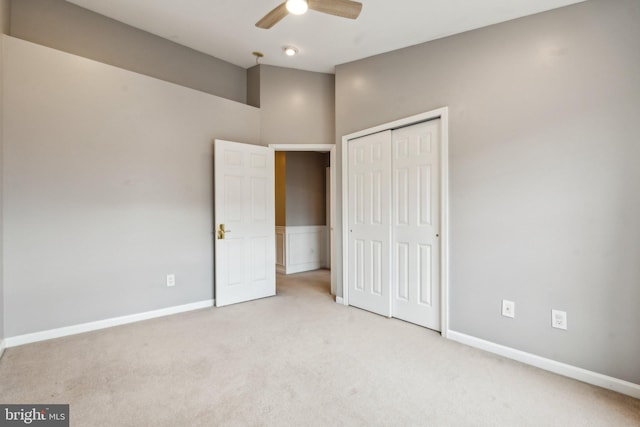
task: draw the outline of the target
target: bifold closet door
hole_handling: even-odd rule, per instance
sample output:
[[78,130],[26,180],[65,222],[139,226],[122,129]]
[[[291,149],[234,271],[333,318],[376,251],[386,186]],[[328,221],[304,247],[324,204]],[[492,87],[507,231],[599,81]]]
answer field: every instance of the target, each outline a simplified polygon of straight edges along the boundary
[[392,247],[391,251],[392,299],[392,316],[435,330],[440,330],[440,247],[439,240],[440,216],[440,120],[434,120],[394,130],[392,134]]
[[349,190],[348,268],[349,304],[364,309],[389,317],[391,316],[390,268],[391,220],[391,130],[351,140],[348,144]]

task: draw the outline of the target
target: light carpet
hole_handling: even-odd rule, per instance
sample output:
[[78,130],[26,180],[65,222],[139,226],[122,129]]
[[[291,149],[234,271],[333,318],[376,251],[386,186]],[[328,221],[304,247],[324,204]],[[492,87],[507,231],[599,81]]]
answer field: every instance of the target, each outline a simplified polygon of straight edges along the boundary
[[437,332],[334,303],[329,291],[329,271],[321,271],[279,277],[276,297],[220,308],[206,309],[9,349],[0,362],[0,403],[70,403],[71,426],[538,426],[640,426],[640,401],[443,339]]

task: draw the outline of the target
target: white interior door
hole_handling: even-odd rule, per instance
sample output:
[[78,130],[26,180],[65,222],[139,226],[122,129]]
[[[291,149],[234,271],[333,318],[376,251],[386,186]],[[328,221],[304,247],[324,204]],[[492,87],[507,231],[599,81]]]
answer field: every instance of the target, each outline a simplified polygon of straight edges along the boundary
[[440,167],[439,138],[440,120],[432,120],[392,131],[392,147],[393,193],[392,268],[392,316],[436,330],[440,330],[440,246],[439,241],[440,217]]
[[390,204],[391,168],[390,153],[391,131],[386,131],[349,141],[348,148],[349,217],[348,256],[349,268],[348,272],[349,304],[361,308],[389,317],[391,316],[390,286],[390,249],[391,213]]
[[215,222],[216,226],[215,239],[215,297],[216,307],[275,295],[275,222],[274,201],[275,197],[274,178],[274,152],[272,148],[219,140],[215,140],[214,154]]

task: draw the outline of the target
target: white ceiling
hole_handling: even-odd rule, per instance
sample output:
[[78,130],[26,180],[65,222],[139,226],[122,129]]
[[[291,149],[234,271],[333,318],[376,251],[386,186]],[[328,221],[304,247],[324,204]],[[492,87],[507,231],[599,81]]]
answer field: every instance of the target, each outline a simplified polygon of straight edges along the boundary
[[[266,54],[261,63],[306,70],[333,73],[335,65],[348,62],[423,42],[579,2],[583,0],[360,0],[363,5],[362,13],[356,21],[311,11],[301,16],[289,15],[269,31],[254,27],[258,20],[284,0],[66,0],[70,2],[146,31],[246,68],[256,64],[251,52],[257,50]],[[301,51],[296,57],[286,57],[281,49],[287,45],[293,45]]]

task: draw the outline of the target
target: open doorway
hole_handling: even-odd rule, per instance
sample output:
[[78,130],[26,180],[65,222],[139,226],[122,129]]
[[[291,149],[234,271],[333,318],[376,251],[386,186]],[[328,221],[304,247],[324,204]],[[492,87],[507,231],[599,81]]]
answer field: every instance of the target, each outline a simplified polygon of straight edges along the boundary
[[[276,216],[281,218],[276,221],[276,265],[278,273],[282,274],[326,268],[330,270],[331,290],[332,295],[336,295],[335,260],[334,254],[335,196],[335,144],[272,144],[277,158],[279,153],[283,155],[289,154],[289,162],[300,162],[311,161],[304,158],[313,159],[318,174],[314,179],[315,193],[317,199],[320,186],[324,194],[322,206],[303,207],[294,211],[289,225],[282,218],[282,214],[276,206]],[[298,165],[293,164],[293,170],[299,169],[302,164]],[[309,219],[310,224],[305,224],[303,217]],[[299,171],[304,175],[305,171]]]

